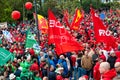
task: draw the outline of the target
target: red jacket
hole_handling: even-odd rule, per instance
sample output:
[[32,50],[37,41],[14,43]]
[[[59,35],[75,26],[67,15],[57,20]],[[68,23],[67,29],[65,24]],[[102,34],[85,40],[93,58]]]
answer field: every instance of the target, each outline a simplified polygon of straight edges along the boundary
[[102,80],[112,80],[117,74],[115,70],[116,69],[112,69],[107,72],[103,74],[102,75]]
[[93,76],[95,80],[100,80],[100,75],[101,77],[99,69],[100,64],[101,63],[97,62],[93,69]]
[[64,80],[64,79],[61,75],[57,75],[56,78],[56,80]]
[[33,71],[38,71],[39,69],[39,67],[37,63],[34,63],[30,66],[30,70]]
[[30,54],[33,55],[35,54],[34,49],[32,48],[30,49],[29,50]]

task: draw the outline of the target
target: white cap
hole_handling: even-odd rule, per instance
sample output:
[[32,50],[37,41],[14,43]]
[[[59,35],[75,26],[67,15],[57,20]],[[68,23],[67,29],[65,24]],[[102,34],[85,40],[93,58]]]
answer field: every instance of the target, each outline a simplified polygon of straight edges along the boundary
[[63,67],[59,67],[58,70],[58,71],[63,70],[65,69]]
[[9,76],[9,79],[11,80],[15,78],[16,77],[12,72]]

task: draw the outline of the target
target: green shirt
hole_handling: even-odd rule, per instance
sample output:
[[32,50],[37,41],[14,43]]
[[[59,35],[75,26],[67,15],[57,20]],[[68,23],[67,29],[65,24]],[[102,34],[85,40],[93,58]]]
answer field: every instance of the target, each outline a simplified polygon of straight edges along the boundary
[[39,77],[35,77],[34,80],[43,80]]

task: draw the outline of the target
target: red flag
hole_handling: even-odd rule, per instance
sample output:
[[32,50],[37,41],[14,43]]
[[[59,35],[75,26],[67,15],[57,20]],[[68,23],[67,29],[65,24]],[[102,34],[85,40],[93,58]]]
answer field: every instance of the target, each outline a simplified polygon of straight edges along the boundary
[[76,9],[75,15],[73,20],[71,24],[71,27],[69,27],[73,30],[78,30],[80,25],[80,23],[82,20],[84,16],[83,12],[83,10],[81,14],[81,11],[78,9]]
[[[105,43],[107,48],[111,48],[109,47],[115,48],[115,46],[116,44],[114,39],[113,36],[112,36],[110,31],[106,29],[108,28],[106,27],[105,27],[103,23],[102,22],[102,21],[95,12],[94,9],[91,8],[91,14],[94,26],[94,31],[97,44],[98,42],[102,42]],[[111,45],[111,43],[112,43],[112,44]]]
[[49,20],[49,27],[48,42],[49,44],[54,43],[56,47],[57,54],[59,55],[63,53],[68,52],[79,50],[83,50],[83,47],[76,41],[74,37],[73,37],[68,33],[66,29],[63,28],[65,27],[61,25],[61,24],[56,18],[53,13],[49,10],[48,12]]
[[[46,19],[41,15],[37,14],[38,20],[38,26],[40,31],[41,29],[41,33],[47,34],[48,32],[48,23]],[[35,14],[33,14],[34,16],[35,18]]]
[[64,20],[67,26],[70,28],[69,19],[69,15],[68,10],[66,10],[63,12],[64,16]]

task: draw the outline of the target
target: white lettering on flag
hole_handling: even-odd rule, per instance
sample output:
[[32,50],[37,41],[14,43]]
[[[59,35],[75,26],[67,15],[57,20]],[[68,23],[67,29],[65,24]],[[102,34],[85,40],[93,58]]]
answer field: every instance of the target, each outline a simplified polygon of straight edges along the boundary
[[111,35],[109,31],[107,29],[106,31],[102,29],[99,29],[99,35],[102,36],[110,36]]
[[62,25],[61,26],[59,21],[51,20],[50,19],[50,23],[49,27],[55,27],[60,28],[64,28]]

